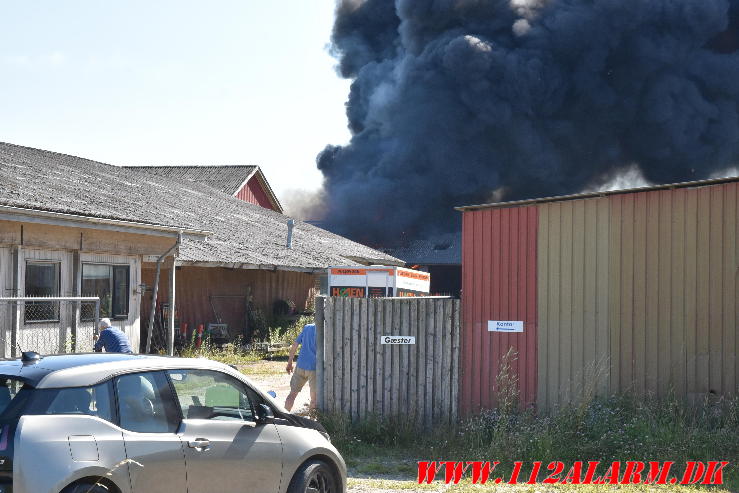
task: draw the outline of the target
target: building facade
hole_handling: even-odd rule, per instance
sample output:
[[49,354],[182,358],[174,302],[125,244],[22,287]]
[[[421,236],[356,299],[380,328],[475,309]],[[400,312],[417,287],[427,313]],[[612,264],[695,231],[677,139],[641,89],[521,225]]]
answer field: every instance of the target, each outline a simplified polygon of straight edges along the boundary
[[[53,353],[92,350],[95,315],[110,318],[113,324],[128,335],[133,347],[138,347],[142,296],[141,275],[142,260],[145,255],[162,254],[174,244],[179,232],[170,228],[78,217],[69,214],[59,215],[41,211],[0,207],[0,357],[16,356],[20,351],[34,350],[43,353]],[[44,302],[20,302],[7,299],[19,297],[96,297],[100,299],[99,314],[94,313],[93,305],[82,305],[64,301]]]
[[[627,392],[664,397],[671,393],[688,401],[736,395],[739,384],[739,285],[739,179],[733,178],[631,190],[459,208],[463,211],[463,315],[461,407],[467,414],[496,405],[496,381],[503,357],[511,348],[517,356],[511,363],[525,404],[551,409],[597,395],[602,396]],[[523,321],[523,332],[488,332],[490,321]]]

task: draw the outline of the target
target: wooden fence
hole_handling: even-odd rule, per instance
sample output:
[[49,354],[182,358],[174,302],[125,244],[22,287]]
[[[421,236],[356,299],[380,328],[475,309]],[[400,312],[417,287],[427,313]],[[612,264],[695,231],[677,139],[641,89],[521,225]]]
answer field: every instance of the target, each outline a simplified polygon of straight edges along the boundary
[[[385,418],[404,417],[419,425],[455,422],[457,417],[460,335],[460,301],[447,298],[374,298],[370,299],[318,297],[316,302],[318,405],[323,411],[343,413],[355,420],[371,415]],[[414,338],[414,344],[390,344],[382,343],[386,336],[404,336]]]

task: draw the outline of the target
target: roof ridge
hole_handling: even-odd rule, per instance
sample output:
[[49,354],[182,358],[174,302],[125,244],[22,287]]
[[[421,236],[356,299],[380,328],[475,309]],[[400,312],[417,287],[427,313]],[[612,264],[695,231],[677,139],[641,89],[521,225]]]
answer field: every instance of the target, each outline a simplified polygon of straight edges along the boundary
[[20,148],[29,150],[34,151],[38,151],[50,154],[53,154],[86,161],[113,167],[120,168],[125,168],[128,166],[117,165],[80,156],[50,150],[7,142],[0,141],[0,146],[4,145],[6,146]]
[[196,165],[180,165],[165,164],[161,165],[122,165],[119,167],[131,169],[150,168],[259,168],[259,165],[231,164],[224,164],[212,165],[208,164]]

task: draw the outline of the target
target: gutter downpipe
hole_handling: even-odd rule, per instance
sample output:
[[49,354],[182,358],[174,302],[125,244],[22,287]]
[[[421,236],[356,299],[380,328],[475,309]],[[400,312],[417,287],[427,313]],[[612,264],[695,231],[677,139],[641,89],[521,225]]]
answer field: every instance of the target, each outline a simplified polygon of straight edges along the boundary
[[158,259],[156,263],[156,271],[150,313],[145,353],[149,355],[151,348],[151,342],[153,330],[154,319],[156,312],[156,302],[158,294],[161,266],[162,261],[171,253],[180,246],[182,239],[182,231],[178,235],[176,243],[163,254]]

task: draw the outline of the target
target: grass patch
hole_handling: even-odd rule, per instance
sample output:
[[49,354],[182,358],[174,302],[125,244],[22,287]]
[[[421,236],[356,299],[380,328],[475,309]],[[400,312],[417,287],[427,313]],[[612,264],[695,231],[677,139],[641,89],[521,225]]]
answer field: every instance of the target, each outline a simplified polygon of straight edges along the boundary
[[[509,475],[514,461],[523,461],[526,466],[534,461],[562,461],[568,466],[575,461],[599,461],[607,464],[613,461],[675,461],[672,475],[681,475],[686,461],[727,460],[730,464],[724,471],[725,488],[739,492],[739,399],[707,401],[698,406],[686,407],[673,399],[663,400],[619,396],[608,399],[594,399],[582,405],[565,409],[548,416],[543,416],[511,406],[488,412],[463,422],[455,427],[438,427],[428,432],[420,432],[409,420],[371,417],[355,423],[340,415],[321,415],[321,421],[331,434],[334,443],[360,474],[375,475],[395,474],[414,483],[417,473],[414,467],[401,470],[387,464],[399,463],[414,464],[413,460],[494,460],[502,462],[497,471]],[[623,491],[698,491],[702,488],[670,486],[666,489],[631,484]],[[613,487],[595,486],[578,488],[578,492],[599,491],[620,491]],[[525,481],[530,470],[525,468],[520,480]],[[599,474],[606,472],[602,465]]]

